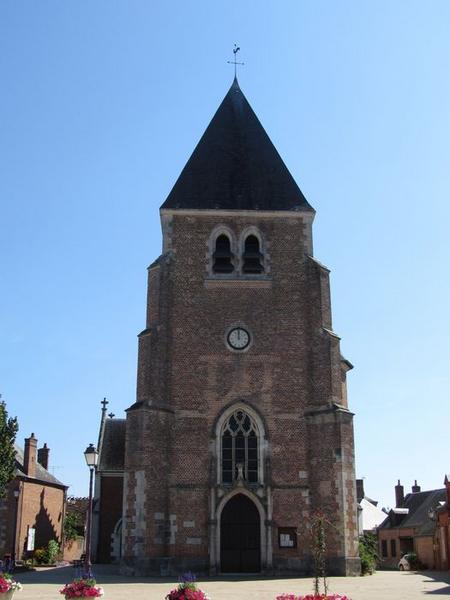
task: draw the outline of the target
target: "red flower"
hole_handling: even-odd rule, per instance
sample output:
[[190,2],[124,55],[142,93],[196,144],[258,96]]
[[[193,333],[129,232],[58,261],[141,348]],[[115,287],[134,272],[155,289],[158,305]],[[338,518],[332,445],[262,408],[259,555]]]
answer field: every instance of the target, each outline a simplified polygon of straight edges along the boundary
[[103,591],[101,587],[96,587],[96,581],[92,579],[78,579],[65,586],[59,591],[67,598],[77,598],[84,597],[95,598],[103,596]]

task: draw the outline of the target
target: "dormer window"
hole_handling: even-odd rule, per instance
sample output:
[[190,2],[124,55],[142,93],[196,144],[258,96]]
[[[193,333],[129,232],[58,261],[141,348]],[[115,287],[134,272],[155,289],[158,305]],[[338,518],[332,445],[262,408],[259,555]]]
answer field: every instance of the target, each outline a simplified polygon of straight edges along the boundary
[[227,235],[222,234],[217,237],[215,245],[215,250],[213,254],[213,272],[219,274],[227,274],[233,272],[234,266],[232,260],[233,256],[231,249],[230,240]]
[[260,251],[260,246],[258,238],[255,235],[251,234],[245,240],[243,258],[243,263],[242,272],[248,274],[259,274],[263,272],[264,268],[262,263],[263,255]]

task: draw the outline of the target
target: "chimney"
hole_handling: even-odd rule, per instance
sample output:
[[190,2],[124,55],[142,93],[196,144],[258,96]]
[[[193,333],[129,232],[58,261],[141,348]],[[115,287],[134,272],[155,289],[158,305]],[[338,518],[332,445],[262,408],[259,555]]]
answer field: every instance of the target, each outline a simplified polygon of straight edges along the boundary
[[357,497],[357,501],[359,504],[364,497],[365,497],[364,488],[364,483],[363,479],[356,479],[356,489]]
[[49,455],[50,449],[48,448],[46,443],[44,443],[44,446],[38,450],[37,460],[38,462],[44,469],[48,470],[49,460]]
[[32,432],[30,438],[25,438],[24,457],[24,470],[26,475],[30,477],[35,477],[36,467],[36,460],[37,440]]
[[414,485],[412,487],[412,493],[417,493],[421,491],[421,487],[418,485],[417,484],[417,480],[415,480]]
[[395,486],[395,490],[396,508],[400,508],[403,506],[404,500],[404,489],[402,485],[400,484],[400,480],[398,480],[398,484]]

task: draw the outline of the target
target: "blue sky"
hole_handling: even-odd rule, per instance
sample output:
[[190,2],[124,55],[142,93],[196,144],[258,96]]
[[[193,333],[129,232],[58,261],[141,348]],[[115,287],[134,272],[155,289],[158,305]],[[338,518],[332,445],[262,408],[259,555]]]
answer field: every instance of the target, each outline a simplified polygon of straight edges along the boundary
[[334,329],[342,338],[342,352],[356,367],[349,375],[349,403],[355,414],[357,474],[366,478],[366,492],[386,505],[393,505],[393,487],[398,477],[409,487],[416,478],[425,490],[441,487],[448,464],[450,291],[448,282],[450,157],[450,4],[446,1],[311,1],[242,2],[44,1],[3,0],[0,7],[0,191],[1,213],[0,263],[1,301],[0,328],[0,390],[11,414],[20,418],[19,441],[32,432],[50,447],[54,474],[70,486],[70,494],[86,495],[88,475],[81,452],[97,436],[101,399],[106,395],[117,417],[135,400],[137,333],[144,328],[147,265],[159,254],[161,242],[158,210],[231,83],[232,67],[228,65],[234,41],[241,46],[240,85],[316,213],[314,233],[315,256],[331,269]]

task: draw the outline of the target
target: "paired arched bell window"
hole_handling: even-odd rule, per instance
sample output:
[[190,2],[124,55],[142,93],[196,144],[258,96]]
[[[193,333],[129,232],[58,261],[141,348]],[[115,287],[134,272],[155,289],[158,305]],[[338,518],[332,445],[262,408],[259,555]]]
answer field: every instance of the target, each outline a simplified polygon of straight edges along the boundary
[[254,421],[247,413],[242,410],[235,410],[222,426],[221,437],[221,479],[223,484],[231,484],[240,479],[249,483],[258,483],[258,468],[259,434],[258,428]]
[[[239,262],[233,254],[230,238],[227,234],[222,233],[216,238],[212,258],[212,270],[214,274],[229,274],[235,271]],[[253,234],[248,234],[245,239],[243,248],[241,268],[243,274],[260,274],[264,272],[264,256],[261,251],[260,245],[260,241],[257,236]]]

